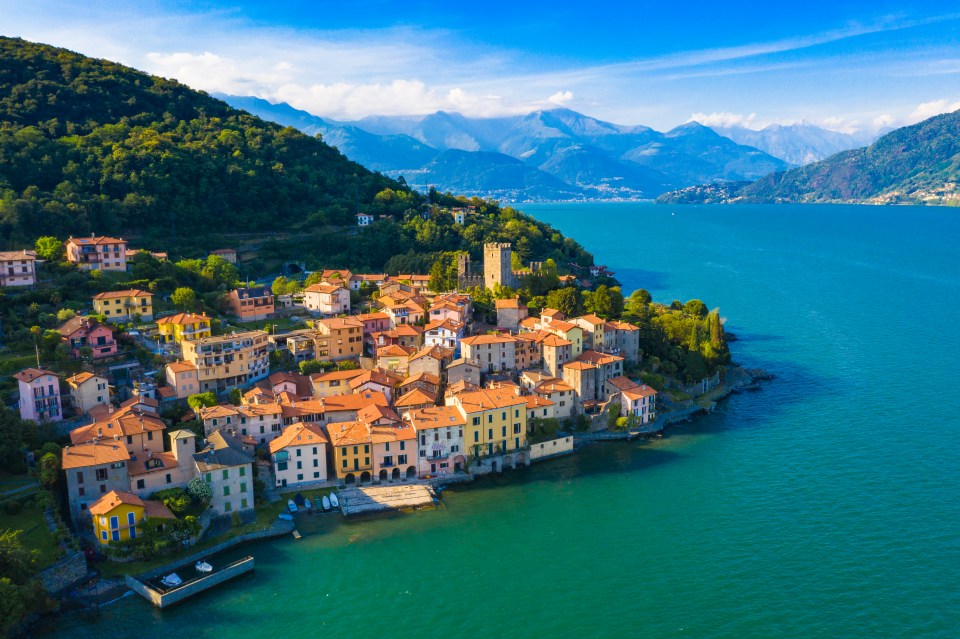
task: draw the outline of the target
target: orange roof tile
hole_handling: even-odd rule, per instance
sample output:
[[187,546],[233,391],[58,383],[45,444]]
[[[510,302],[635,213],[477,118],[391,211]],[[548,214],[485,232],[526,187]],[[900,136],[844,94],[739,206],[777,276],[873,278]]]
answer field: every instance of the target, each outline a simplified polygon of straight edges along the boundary
[[417,350],[412,347],[406,347],[395,344],[379,348],[377,351],[377,357],[409,357]]
[[23,370],[15,374],[14,377],[18,380],[27,383],[31,382],[40,377],[47,375],[57,377],[56,373],[47,370],[30,367]]
[[300,422],[284,428],[280,435],[269,443],[269,449],[272,454],[289,446],[299,446],[323,444],[330,443],[327,437],[320,425],[312,422]]
[[173,325],[185,325],[206,322],[210,322],[212,319],[204,314],[188,313],[177,313],[177,314],[159,318],[154,322],[159,325],[164,325],[168,324]]
[[356,421],[351,422],[338,422],[328,424],[326,428],[332,445],[335,446],[347,446],[371,443],[371,435],[369,427],[362,422]]
[[435,428],[458,426],[464,426],[466,423],[466,418],[457,406],[432,406],[411,411],[406,415],[406,419],[419,431]]
[[93,515],[102,515],[108,513],[122,504],[144,507],[144,501],[134,494],[129,492],[111,490],[89,505],[88,511]]
[[471,413],[486,410],[522,405],[526,405],[526,399],[518,394],[512,389],[483,389],[464,393],[457,396],[465,411]]
[[154,293],[137,289],[127,289],[124,290],[104,292],[94,295],[92,299],[97,300],[130,297],[152,297]]
[[498,335],[485,334],[481,335],[476,335],[462,339],[460,343],[472,346],[477,345],[499,344],[504,343],[511,343],[515,341],[514,337],[510,335]]
[[427,405],[432,405],[436,403],[437,398],[435,394],[426,391],[416,386],[396,400],[394,405],[399,408],[403,407]]
[[129,460],[129,454],[124,445],[114,441],[108,442],[92,442],[74,446],[68,446],[63,448],[61,467],[65,469],[81,468],[86,467],[110,464]]

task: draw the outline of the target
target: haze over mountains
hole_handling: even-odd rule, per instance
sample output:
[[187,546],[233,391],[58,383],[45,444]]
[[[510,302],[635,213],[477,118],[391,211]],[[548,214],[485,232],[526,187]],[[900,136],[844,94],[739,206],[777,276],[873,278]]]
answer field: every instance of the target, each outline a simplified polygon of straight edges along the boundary
[[773,124],[759,130],[755,130],[740,126],[723,127],[715,126],[711,127],[714,131],[740,144],[754,147],[796,166],[800,166],[824,159],[838,152],[869,145],[886,131],[846,133],[826,129],[806,123],[800,123],[789,125]]
[[791,163],[751,146],[741,144],[693,121],[664,133],[644,126],[616,125],[561,108],[516,116],[493,118],[468,118],[456,113],[439,112],[424,116],[373,116],[352,122],[340,122],[315,116],[282,103],[273,104],[259,98],[218,95],[228,103],[269,120],[295,127],[309,134],[318,134],[353,160],[392,177],[402,176],[413,186],[435,185],[440,189],[510,200],[613,198],[650,198],[677,188],[719,180],[736,181],[755,179],[772,172],[788,169]]

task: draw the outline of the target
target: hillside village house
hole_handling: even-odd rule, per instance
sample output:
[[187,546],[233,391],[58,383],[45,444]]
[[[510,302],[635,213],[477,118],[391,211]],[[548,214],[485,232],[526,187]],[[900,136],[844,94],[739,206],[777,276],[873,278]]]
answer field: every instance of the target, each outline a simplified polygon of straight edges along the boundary
[[210,255],[213,255],[221,257],[231,264],[236,264],[238,260],[238,255],[236,250],[231,248],[226,248],[222,249],[217,249],[210,252]]
[[429,392],[417,387],[414,387],[409,390],[404,391],[394,403],[394,407],[397,412],[401,416],[410,411],[421,409],[436,405],[437,401],[437,394]]
[[[253,330],[182,342],[183,360],[197,368],[198,392],[212,391],[219,393],[234,387],[251,384],[264,378],[269,374],[269,359],[267,351],[267,332],[258,330]],[[170,366],[168,364],[168,379]]]
[[361,227],[369,226],[374,220],[373,215],[365,213],[357,213],[356,216],[357,221],[357,225]]
[[497,326],[514,332],[519,330],[520,321],[527,317],[527,307],[520,302],[518,298],[513,298],[509,299],[499,299],[495,300],[497,319]]
[[94,312],[105,316],[109,322],[127,322],[139,317],[139,321],[153,321],[153,293],[137,289],[124,290],[99,293],[93,297]]
[[333,471],[340,480],[350,485],[356,481],[369,482],[372,476],[371,436],[369,426],[362,421],[331,422],[327,425],[327,429],[333,454]]
[[342,285],[324,282],[312,285],[302,291],[304,307],[316,315],[337,315],[350,313],[350,291]]
[[406,376],[415,376],[422,373],[425,373],[440,377],[445,364],[452,361],[453,350],[438,346],[426,346],[408,359]]
[[36,257],[25,250],[23,251],[0,251],[0,287],[31,286],[36,283]]
[[143,454],[132,454],[127,466],[131,485],[130,490],[141,497],[149,496],[155,492],[172,488],[184,488],[195,475],[195,466],[193,456],[195,452],[195,434],[188,430],[177,430],[169,433],[171,451],[155,453],[149,451]]
[[441,346],[453,350],[455,355],[459,355],[460,347],[460,342],[464,336],[465,325],[461,322],[448,318],[446,319],[432,321],[426,325],[424,333],[424,342],[425,346]]
[[158,417],[155,406],[142,404],[135,399],[126,401],[118,410],[108,406],[95,407],[91,413],[94,423],[72,429],[69,433],[72,445],[80,445],[88,442],[112,440],[122,444],[131,455],[146,453],[158,454],[164,451],[163,436],[167,425]]
[[68,501],[72,521],[79,523],[83,522],[89,514],[88,505],[110,491],[130,491],[130,485],[127,465],[130,456],[125,446],[118,441],[108,440],[87,443],[79,446],[67,446],[63,448],[61,466],[66,476]]
[[70,237],[65,244],[66,252],[66,258],[69,262],[76,263],[81,270],[86,271],[98,270],[123,272],[127,270],[127,243],[121,238],[116,238],[92,236],[88,238],[76,238]]
[[206,437],[217,431],[233,435],[241,439],[249,437],[259,444],[269,443],[281,434],[283,422],[283,408],[276,401],[266,403],[250,403],[237,406],[226,404],[201,408],[198,417],[203,423]]
[[515,370],[516,366],[516,351],[515,338],[509,335],[497,335],[483,334],[464,338],[460,341],[462,357],[475,363],[488,372]]
[[476,385],[480,385],[480,366],[476,363],[468,359],[462,357],[449,363],[446,368],[447,384],[453,384],[460,381],[469,382]]
[[607,381],[622,375],[624,358],[619,356],[593,351],[584,351],[579,357],[563,365],[562,377],[574,390],[584,406],[593,403],[602,402],[608,400]]
[[51,371],[31,367],[17,373],[13,376],[18,381],[19,397],[18,407],[22,419],[31,420],[39,422],[57,422],[63,419],[61,395],[58,376]]
[[466,454],[464,448],[464,429],[466,425],[466,416],[455,406],[432,406],[406,413],[404,418],[412,424],[416,431],[418,440],[419,475],[441,475],[451,472],[462,472],[466,464]]
[[191,395],[199,393],[200,384],[198,376],[198,370],[195,365],[184,361],[177,361],[166,364],[165,369],[165,379],[167,384],[167,388],[174,388],[176,399],[186,399]]
[[95,407],[110,404],[110,390],[107,379],[88,372],[80,372],[68,377],[66,381],[71,390],[71,394],[74,407],[79,414],[85,414]]
[[211,318],[204,314],[184,313],[177,314],[159,318],[156,321],[160,341],[166,343],[180,343],[184,340],[197,340],[212,336],[211,323]]
[[228,294],[227,303],[230,309],[230,314],[237,318],[242,322],[257,321],[267,319],[272,316],[275,310],[275,298],[269,287],[262,286],[260,287],[240,288],[232,291]]
[[114,337],[112,329],[102,324],[94,318],[77,316],[63,323],[58,329],[61,334],[61,339],[70,346],[71,357],[81,358],[81,349],[88,347],[92,350],[92,358],[97,359],[113,356],[117,353],[117,343]]
[[372,476],[382,481],[399,479],[403,477],[412,478],[416,476],[416,432],[407,422],[403,422],[391,408],[378,406],[369,406],[358,413],[358,421],[368,425],[373,458]]
[[329,440],[320,425],[313,423],[297,423],[285,428],[279,437],[268,443],[277,487],[298,486],[312,482],[326,481],[327,477],[326,451]]
[[89,513],[92,517],[93,531],[100,544],[105,546],[111,543],[133,540],[142,535],[149,519],[171,520],[176,518],[165,505],[158,501],[142,500],[136,495],[129,492],[112,490],[89,505]]
[[314,325],[317,331],[314,338],[316,358],[320,360],[337,361],[357,358],[363,354],[363,322],[351,317],[334,318],[315,320]]
[[635,385],[634,387],[625,389],[621,391],[621,415],[627,417],[634,417],[639,419],[642,425],[646,425],[656,420],[656,415],[655,402],[657,394],[656,390],[646,385]]
[[[446,405],[458,407],[466,420],[464,444],[469,457],[479,459],[490,456],[502,456],[501,463],[513,465],[514,462],[526,463],[529,459],[525,454],[527,426],[527,400],[513,389],[486,389],[463,393],[446,398]],[[507,455],[512,456],[508,461]]]
[[207,439],[207,446],[193,456],[197,474],[211,486],[213,495],[210,506],[213,511],[223,514],[254,508],[253,481],[253,468],[254,458],[245,450],[241,441],[231,435],[225,435],[218,431],[211,434]]
[[347,370],[345,371],[332,371],[325,373],[317,373],[310,376],[313,386],[313,395],[317,398],[324,398],[332,396],[343,395],[349,394],[353,392],[350,386],[350,380],[364,374],[364,370]]

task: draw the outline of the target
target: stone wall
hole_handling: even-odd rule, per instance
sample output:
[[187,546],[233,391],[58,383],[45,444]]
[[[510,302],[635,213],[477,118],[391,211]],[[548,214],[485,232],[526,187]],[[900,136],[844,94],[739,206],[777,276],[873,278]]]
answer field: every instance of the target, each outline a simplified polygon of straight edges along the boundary
[[574,440],[572,436],[568,436],[530,445],[530,457],[531,461],[538,461],[558,455],[571,454],[574,449]]
[[48,593],[55,595],[67,592],[84,580],[88,573],[86,559],[82,551],[71,555],[39,573],[38,577]]
[[227,566],[222,569],[164,593],[159,592],[141,581],[129,576],[125,578],[126,585],[132,590],[145,598],[159,608],[168,607],[190,597],[248,572],[254,571],[254,559],[251,555]]

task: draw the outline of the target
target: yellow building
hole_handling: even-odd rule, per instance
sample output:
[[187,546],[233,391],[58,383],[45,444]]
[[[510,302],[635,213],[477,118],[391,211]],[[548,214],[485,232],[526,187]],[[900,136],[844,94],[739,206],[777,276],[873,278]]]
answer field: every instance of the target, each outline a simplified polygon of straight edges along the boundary
[[93,297],[93,305],[95,314],[103,314],[109,322],[126,322],[139,317],[140,321],[153,321],[153,308],[152,303],[153,293],[137,289],[122,290],[99,293]]
[[182,353],[184,361],[197,367],[198,388],[197,392],[223,392],[233,387],[250,385],[268,376],[269,372],[268,341],[268,335],[265,331],[255,330],[193,340],[182,341]]
[[211,337],[211,318],[203,314],[185,313],[178,314],[156,319],[160,340],[166,343],[173,342],[180,343],[184,340],[196,340]]
[[372,456],[371,452],[372,438],[369,426],[361,421],[331,423],[327,425],[327,431],[333,453],[334,464],[333,469],[337,477],[346,483],[353,483],[357,481],[368,482],[372,477]]
[[315,348],[315,357],[319,360],[331,360],[336,361],[358,357],[363,354],[363,322],[353,317],[318,319],[314,324],[316,331],[314,336]]
[[485,389],[458,394],[447,399],[447,405],[457,406],[465,417],[464,450],[474,459],[495,455],[506,455],[526,449],[527,415],[527,399],[519,394],[513,389]]
[[89,511],[92,517],[95,535],[101,545],[132,540],[143,534],[145,526],[149,519],[175,519],[175,517],[163,503],[155,501],[143,500],[131,493],[112,490],[104,495],[89,506]]

